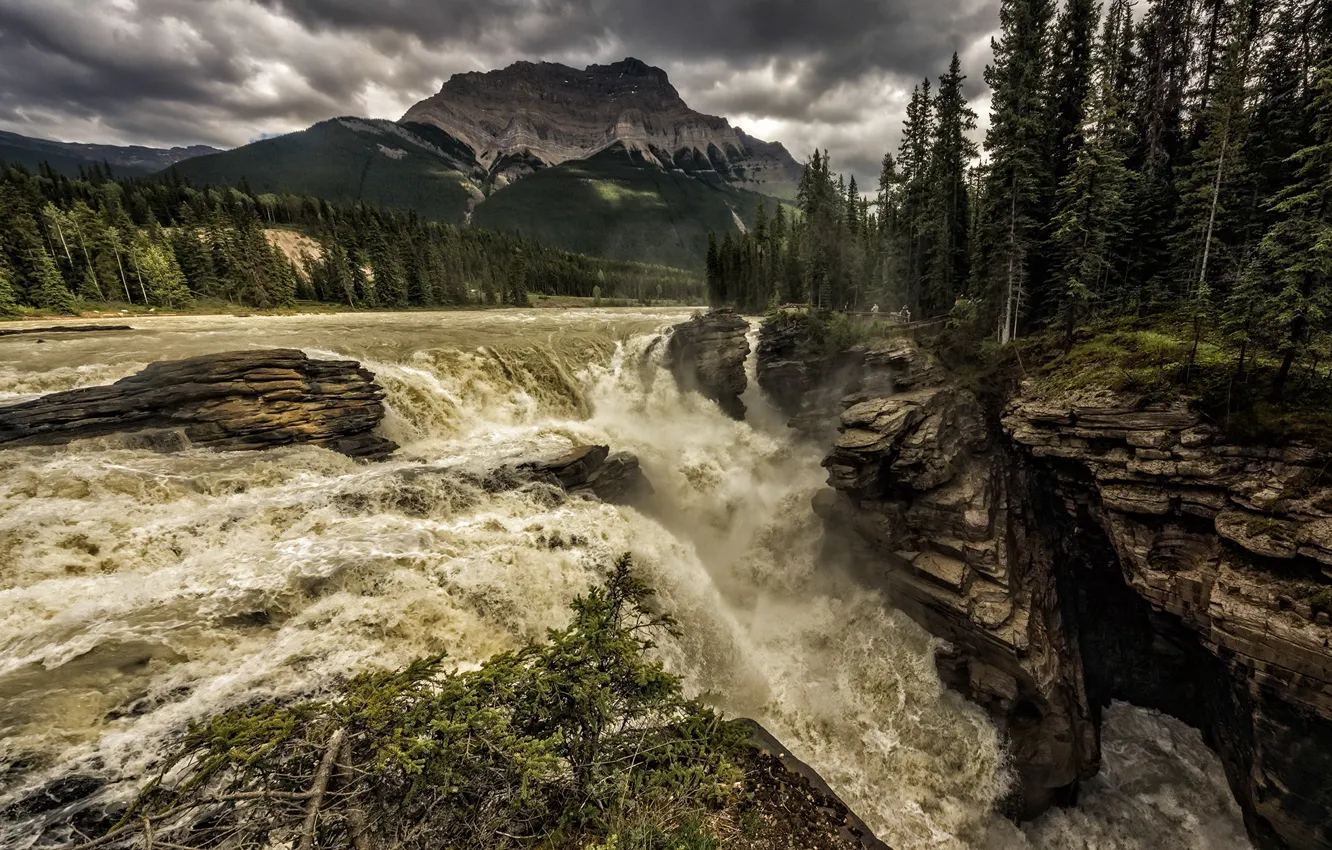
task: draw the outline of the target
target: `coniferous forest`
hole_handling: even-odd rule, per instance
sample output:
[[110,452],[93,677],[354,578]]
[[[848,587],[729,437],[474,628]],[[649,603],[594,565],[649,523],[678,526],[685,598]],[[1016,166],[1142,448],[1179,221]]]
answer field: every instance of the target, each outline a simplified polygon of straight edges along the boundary
[[775,303],[806,302],[829,309],[910,309],[913,319],[947,315],[963,302],[977,329],[1002,342],[1045,329],[1066,333],[1097,316],[1138,316],[1171,312],[1216,329],[1237,349],[1258,348],[1279,354],[1284,376],[1297,352],[1332,331],[1332,5],[1325,0],[1154,0],[1142,11],[1130,0],[1067,0],[1004,0],[985,82],[993,94],[981,149],[971,141],[978,119],[963,95],[964,76],[956,55],[935,86],[926,78],[913,91],[897,151],[885,154],[875,197],[834,175],[825,152],[809,158],[796,208],[760,212],[758,226],[745,235],[713,240],[706,267],[710,299],[759,311]]
[[[688,271],[636,263],[608,261],[546,248],[522,237],[428,222],[415,215],[363,206],[337,206],[316,198],[254,193],[244,183],[238,188],[195,188],[169,174],[165,180],[118,180],[100,165],[74,179],[43,168],[37,175],[15,166],[0,173],[0,315],[29,308],[72,313],[79,305],[113,302],[170,309],[186,308],[199,299],[258,308],[286,307],[301,302],[322,302],[358,308],[436,307],[475,304],[528,305],[530,294],[696,302],[702,298],[702,280]],[[283,251],[273,234],[305,235]]]

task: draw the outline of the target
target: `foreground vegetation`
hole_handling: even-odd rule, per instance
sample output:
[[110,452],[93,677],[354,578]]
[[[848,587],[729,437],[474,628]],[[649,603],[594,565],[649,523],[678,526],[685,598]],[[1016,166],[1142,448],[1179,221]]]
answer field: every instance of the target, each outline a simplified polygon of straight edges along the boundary
[[[666,267],[596,259],[554,250],[520,237],[423,221],[416,216],[362,206],[338,206],[314,198],[255,194],[248,189],[202,189],[174,179],[165,182],[114,180],[100,166],[76,179],[45,169],[37,175],[13,166],[0,171],[0,315],[36,310],[68,314],[80,307],[118,301],[141,307],[180,310],[199,300],[266,309],[292,306],[297,300],[364,308],[440,307],[491,304],[527,306],[533,295],[698,303],[703,284],[693,273]],[[286,237],[287,250],[278,246],[276,236]]]
[[[713,711],[682,696],[680,681],[651,656],[655,638],[674,627],[670,618],[652,611],[653,593],[634,573],[629,555],[618,558],[605,583],[574,600],[570,625],[549,634],[546,642],[494,657],[475,670],[450,673],[443,658],[423,659],[402,670],[357,676],[327,699],[243,706],[191,727],[177,751],[112,827],[76,847],[179,846],[194,848],[439,848],[595,847],[628,850],[711,850],[726,836],[732,846],[763,847],[765,830],[786,830],[753,794],[752,772],[758,753],[747,744],[748,726],[722,721]],[[806,788],[781,806],[797,812],[810,795]],[[837,846],[836,829],[806,846]]]

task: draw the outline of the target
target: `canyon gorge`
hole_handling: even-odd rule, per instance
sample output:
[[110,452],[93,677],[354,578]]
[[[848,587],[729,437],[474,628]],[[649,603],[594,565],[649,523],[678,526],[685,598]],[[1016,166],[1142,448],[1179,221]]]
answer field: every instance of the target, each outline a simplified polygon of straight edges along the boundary
[[630,550],[681,629],[658,649],[667,666],[728,715],[754,718],[811,768],[892,848],[1221,848],[1326,846],[1326,611],[1305,590],[1324,561],[1319,467],[1299,451],[1234,446],[1185,408],[1139,407],[1111,397],[1052,399],[1023,386],[1011,397],[970,387],[913,342],[890,339],[844,352],[811,345],[801,315],[760,325],[729,312],[513,310],[489,313],[150,319],[133,331],[1,338],[0,412],[61,405],[177,367],[162,362],[250,351],[255,369],[283,351],[287,367],[354,359],[377,387],[364,401],[383,406],[373,437],[400,447],[367,462],[298,438],[262,451],[216,450],[191,442],[189,429],[170,440],[82,433],[66,445],[19,445],[0,451],[0,552],[11,567],[0,590],[2,826],[5,844],[48,847],[122,802],[185,723],[256,698],[285,699],[325,692],[344,672],[389,668],[443,649],[462,667],[545,633],[609,554]]

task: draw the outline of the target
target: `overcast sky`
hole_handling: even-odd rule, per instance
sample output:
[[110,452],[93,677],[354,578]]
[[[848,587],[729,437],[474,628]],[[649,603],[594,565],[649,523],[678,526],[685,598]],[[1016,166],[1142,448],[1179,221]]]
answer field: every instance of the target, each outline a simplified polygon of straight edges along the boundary
[[227,148],[346,114],[396,119],[455,72],[493,69],[521,59],[558,61],[577,66],[632,56],[665,69],[691,108],[724,116],[756,137],[783,142],[799,160],[816,146],[830,149],[834,166],[872,182],[884,150],[896,147],[902,114],[913,82],[942,73],[953,50],[960,54],[973,104],[984,123],[988,105],[980,78],[997,20],[998,0],[246,0],[0,0],[0,129],[61,140],[165,146],[205,143]]

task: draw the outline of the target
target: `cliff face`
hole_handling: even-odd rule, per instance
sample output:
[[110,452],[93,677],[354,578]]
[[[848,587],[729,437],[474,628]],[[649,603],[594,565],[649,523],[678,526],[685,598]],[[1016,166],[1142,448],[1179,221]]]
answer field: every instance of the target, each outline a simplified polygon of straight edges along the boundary
[[714,174],[727,181],[763,192],[783,191],[799,179],[799,166],[782,146],[752,139],[721,118],[696,112],[686,105],[663,71],[633,58],[621,62],[578,69],[555,63],[520,62],[501,70],[453,75],[439,93],[410,108],[400,123],[434,127],[469,147],[480,167],[501,185],[540,168],[589,157],[616,146],[662,168]]
[[1199,727],[1222,759],[1251,833],[1262,847],[1332,848],[1332,827],[1325,816],[1332,807],[1332,655],[1328,614],[1332,609],[1332,488],[1320,484],[1326,464],[1309,449],[1234,446],[1185,406],[1135,407],[1113,398],[1077,403],[1016,399],[1001,421],[1024,470],[1028,499],[1052,547],[1070,637],[1080,649],[1087,691],[1093,707],[1117,698],[1160,709]]
[[[1019,783],[1011,813],[1026,817],[1075,798],[1077,783],[1098,771],[1100,710],[1114,698],[1162,710],[1198,727],[1221,758],[1254,840],[1263,848],[1332,848],[1332,653],[1332,627],[1332,488],[1321,484],[1325,463],[1310,450],[1232,445],[1185,406],[1141,406],[1125,398],[1039,399],[1025,386],[998,417],[988,414],[973,394],[948,383],[927,355],[917,353],[914,366],[877,397],[853,393],[839,400],[838,434],[826,461],[830,487],[814,504],[829,527],[829,540],[910,615],[951,645],[937,657],[944,681],[987,709],[1008,736]],[[787,398],[786,409],[798,414],[806,400]]]

